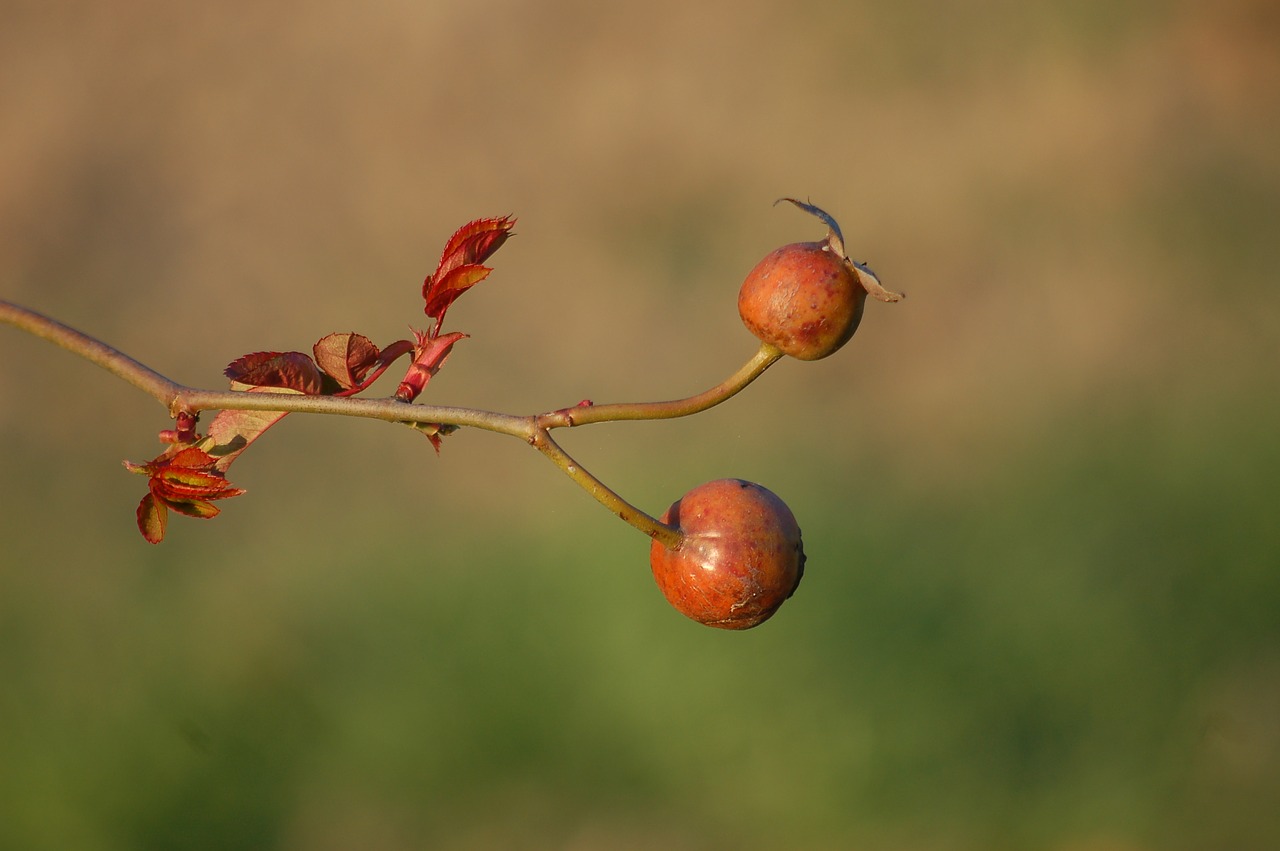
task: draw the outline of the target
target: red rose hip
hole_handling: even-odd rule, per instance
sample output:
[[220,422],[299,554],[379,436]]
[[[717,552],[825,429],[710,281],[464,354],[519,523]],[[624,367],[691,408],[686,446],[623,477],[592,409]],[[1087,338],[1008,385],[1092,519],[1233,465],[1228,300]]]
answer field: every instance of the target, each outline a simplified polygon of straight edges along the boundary
[[766,621],[795,590],[801,580],[805,560],[799,527],[793,514],[781,499],[761,485],[737,479],[721,479],[695,487],[670,507],[661,519],[682,532],[681,544],[671,550],[655,539],[651,546],[650,562],[654,577],[664,596],[678,611],[701,623],[718,628],[744,630]]
[[798,243],[784,246],[767,255],[748,275],[740,291],[738,303],[740,315],[747,327],[760,339],[775,346],[784,353],[801,360],[816,360],[832,354],[851,338],[862,316],[866,294],[843,259],[835,256],[821,243]]
[[882,301],[897,301],[903,296],[885,290],[870,270],[846,257],[842,236],[835,220],[819,208],[785,198],[825,222],[830,230],[825,241],[788,244],[770,253],[748,274],[739,292],[738,307],[743,322],[758,339],[799,360],[817,360],[833,354],[853,336],[861,319],[868,294]]

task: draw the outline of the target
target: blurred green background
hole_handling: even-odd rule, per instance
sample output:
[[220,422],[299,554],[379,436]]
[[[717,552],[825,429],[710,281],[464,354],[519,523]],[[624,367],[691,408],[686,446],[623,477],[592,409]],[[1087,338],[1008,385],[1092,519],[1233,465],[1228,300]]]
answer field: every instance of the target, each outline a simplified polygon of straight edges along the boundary
[[740,279],[772,247],[822,235],[822,228],[775,197],[807,196],[837,215],[852,246],[906,302],[870,305],[860,333],[836,358],[780,364],[734,401],[690,420],[591,427],[565,435],[566,448],[630,499],[656,513],[694,484],[726,475],[755,479],[782,495],[800,518],[810,559],[803,587],[769,624],[742,635],[701,628],[669,609],[647,572],[647,544],[516,440],[466,431],[449,439],[440,458],[412,431],[364,421],[290,417],[232,469],[248,491],[212,523],[175,518],[162,546],[145,545],[132,522],[142,483],[118,463],[154,456],[166,412],[105,372],[10,328],[0,335],[0,849],[804,849],[1133,851],[1280,847],[1280,294],[1280,15],[1268,0],[934,4],[922,2],[374,3],[9,3],[0,33],[0,293],[97,335],[180,381],[219,388],[223,365],[249,350],[304,349],[325,332],[358,330],[385,344],[423,323],[419,287],[451,230],[473,217],[516,213],[518,235],[494,259],[497,272],[451,311],[449,328],[469,332],[426,400],[527,413],[577,402],[672,398],[716,383],[755,350],[733,307]]

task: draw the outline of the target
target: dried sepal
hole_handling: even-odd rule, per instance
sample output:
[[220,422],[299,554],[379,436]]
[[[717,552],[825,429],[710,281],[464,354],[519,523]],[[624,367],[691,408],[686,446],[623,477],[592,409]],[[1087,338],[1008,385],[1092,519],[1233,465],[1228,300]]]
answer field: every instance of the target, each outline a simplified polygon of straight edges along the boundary
[[801,210],[814,216],[828,226],[827,243],[839,258],[847,257],[841,228],[835,218],[824,210],[810,203],[789,197],[785,197],[775,200],[775,205],[783,201],[789,202]]
[[850,259],[847,261],[852,267],[857,278],[859,285],[872,297],[880,301],[888,303],[895,303],[905,298],[907,294],[887,290],[881,283],[878,277],[867,265]]
[[852,260],[848,255],[842,231],[836,219],[830,214],[818,206],[789,197],[776,199],[775,204],[786,201],[823,222],[829,228],[826,240],[827,249],[837,257],[842,259],[851,270],[859,285],[868,295],[880,301],[891,303],[904,299],[906,294],[887,290],[881,283],[877,275],[864,263]]
[[443,438],[454,433],[458,430],[458,426],[445,424],[431,423],[408,422],[406,425],[425,435],[438,455],[442,446]]

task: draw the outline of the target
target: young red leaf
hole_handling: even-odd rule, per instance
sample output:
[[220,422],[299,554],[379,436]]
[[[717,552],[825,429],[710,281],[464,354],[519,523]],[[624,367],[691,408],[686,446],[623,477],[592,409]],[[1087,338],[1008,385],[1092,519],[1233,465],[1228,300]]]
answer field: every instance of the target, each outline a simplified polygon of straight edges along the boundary
[[416,330],[417,343],[414,359],[397,389],[395,396],[405,402],[411,402],[424,390],[428,382],[444,364],[454,344],[468,335],[456,331],[437,338]]
[[132,472],[149,475],[149,491],[139,503],[136,514],[139,530],[147,541],[157,544],[163,539],[167,525],[168,511],[171,509],[187,516],[209,518],[218,515],[219,509],[211,504],[211,500],[230,498],[245,493],[242,489],[233,487],[215,467],[219,460],[198,447],[190,446],[180,449],[171,445],[165,452],[151,461],[141,464],[126,461],[124,466]]
[[152,491],[169,500],[201,498],[210,493],[216,493],[229,487],[222,475],[177,467],[161,467],[151,478]]
[[322,338],[316,343],[313,350],[316,363],[344,389],[350,389],[358,385],[378,363],[380,355],[378,348],[365,336],[353,333],[335,333]]
[[436,275],[440,275],[459,265],[481,263],[498,250],[510,235],[516,220],[510,216],[499,217],[474,220],[458,229],[446,243]]
[[372,368],[364,372],[356,383],[349,387],[335,390],[332,395],[339,397],[349,397],[361,392],[377,380],[393,362],[406,354],[411,354],[415,348],[415,344],[407,340],[399,340],[389,345],[380,352]]
[[242,489],[232,487],[228,481],[219,473],[209,473],[174,467],[163,467],[150,480],[150,489],[153,494],[167,503],[171,503],[195,500],[210,500],[227,498],[244,494]]
[[310,357],[300,352],[258,352],[243,356],[227,366],[223,373],[234,382],[253,387],[262,387],[293,390],[306,395],[317,395],[321,393],[323,380],[320,371]]
[[[475,220],[460,228],[447,242],[437,269],[425,279],[423,286],[426,314],[437,320],[437,330],[447,308],[459,294],[485,277],[490,270],[482,265],[509,237],[516,220],[510,216]],[[476,270],[451,278],[449,274],[464,266],[476,267]]]
[[205,451],[197,447],[192,446],[181,449],[167,460],[167,466],[186,468],[192,470],[208,471],[214,468],[216,459]]
[[164,504],[156,499],[152,494],[148,493],[141,499],[136,512],[137,522],[140,532],[149,543],[158,544],[163,540],[167,525],[167,510]]
[[141,464],[125,460],[124,465],[130,472],[153,477],[176,466],[189,471],[199,471],[206,472],[213,469],[217,459],[196,446],[169,446],[162,454],[149,461]]
[[[272,426],[285,416],[286,412],[266,411],[223,410],[218,412],[210,423],[205,440],[201,444],[216,460],[214,468],[224,473],[240,453]],[[282,388],[259,388],[247,387],[246,392],[275,392],[292,393],[298,391]]]
[[436,277],[426,294],[426,314],[434,318],[442,317],[454,300],[472,286],[483,280],[491,273],[492,269],[483,265],[469,264],[456,267]]
[[190,500],[188,501],[173,501],[167,502],[168,508],[185,516],[201,519],[210,519],[220,514],[220,509],[209,502],[204,500]]

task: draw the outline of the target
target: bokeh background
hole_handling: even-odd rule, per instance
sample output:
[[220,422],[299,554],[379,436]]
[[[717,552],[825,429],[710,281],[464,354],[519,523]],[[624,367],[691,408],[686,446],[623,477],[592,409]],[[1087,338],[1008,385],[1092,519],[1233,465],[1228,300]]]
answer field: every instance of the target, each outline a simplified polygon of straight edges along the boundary
[[498,271],[451,311],[449,327],[471,333],[427,393],[430,401],[528,413],[578,402],[672,398],[715,384],[755,350],[733,307],[740,279],[772,247],[822,236],[822,227],[774,198],[807,196],[839,217],[854,253],[908,300],[870,306],[857,338],[830,360],[781,363],[738,399],[690,420],[593,426],[563,436],[580,461],[653,513],[701,481],[731,475],[763,482],[799,515],[810,559],[803,587],[769,624],[741,635],[702,628],[669,609],[648,576],[647,544],[516,440],[464,431],[436,457],[422,436],[383,423],[295,416],[271,431],[231,472],[248,491],[212,523],[175,518],[162,546],[145,545],[132,522],[143,484],[118,462],[154,456],[166,413],[152,400],[92,366],[12,329],[0,329],[0,847],[7,849],[813,849],[1130,851],[1277,847],[1280,842],[1280,414],[1280,17],[1273,2],[686,2],[295,3],[7,2],[0,9],[0,293],[101,337],[179,381],[220,388],[222,366],[249,350],[307,349],[323,333],[356,329],[385,344],[423,323],[419,287],[451,230],[473,217],[516,213],[518,235],[493,259]]

